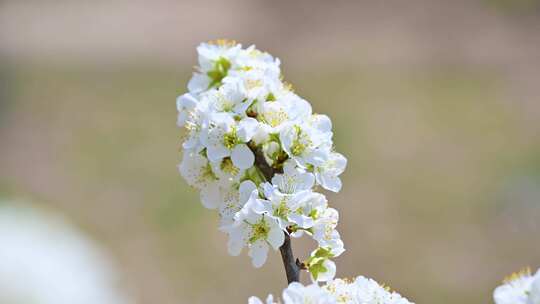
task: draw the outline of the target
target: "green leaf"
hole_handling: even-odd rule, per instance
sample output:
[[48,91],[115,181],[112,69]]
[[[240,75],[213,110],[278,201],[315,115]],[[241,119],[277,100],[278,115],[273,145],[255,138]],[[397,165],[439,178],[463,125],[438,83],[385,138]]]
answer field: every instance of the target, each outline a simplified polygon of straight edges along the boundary
[[215,61],[213,70],[207,72],[207,76],[211,79],[210,83],[209,88],[211,88],[215,86],[219,86],[221,83],[222,79],[226,77],[229,69],[230,69],[231,65],[231,64],[226,58],[220,57],[219,59]]
[[325,261],[333,257],[330,248],[319,247],[317,250],[312,253],[310,258],[308,259],[306,263],[309,271],[312,275],[315,280],[320,273],[324,273],[329,270],[323,265]]
[[320,273],[324,273],[328,271],[328,269],[323,265],[324,261],[325,260],[322,260],[317,263],[309,266],[309,271],[312,275],[315,280],[317,279]]

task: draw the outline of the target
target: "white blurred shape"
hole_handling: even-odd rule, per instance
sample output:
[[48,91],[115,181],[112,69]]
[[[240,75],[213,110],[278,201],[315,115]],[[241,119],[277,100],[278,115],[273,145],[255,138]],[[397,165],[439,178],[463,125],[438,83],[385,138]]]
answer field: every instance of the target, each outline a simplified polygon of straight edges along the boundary
[[30,304],[124,304],[129,302],[121,295],[116,287],[116,277],[111,264],[104,253],[100,251],[94,243],[61,218],[40,210],[18,204],[11,204],[0,201],[0,303],[15,304],[23,303]]

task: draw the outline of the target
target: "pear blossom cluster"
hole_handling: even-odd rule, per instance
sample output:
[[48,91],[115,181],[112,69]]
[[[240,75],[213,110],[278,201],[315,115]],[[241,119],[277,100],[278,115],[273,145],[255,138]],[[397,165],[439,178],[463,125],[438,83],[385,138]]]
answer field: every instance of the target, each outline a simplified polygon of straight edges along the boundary
[[296,237],[307,235],[317,242],[317,247],[304,263],[314,281],[327,281],[333,279],[336,269],[333,259],[344,252],[344,245],[336,228],[339,218],[338,211],[330,207],[324,194],[315,190],[322,189],[335,192],[340,191],[342,185],[339,175],[344,172],[347,161],[345,157],[334,150],[331,119],[327,116],[313,113],[310,103],[296,94],[282,78],[279,59],[252,46],[244,48],[239,44],[227,40],[198,45],[198,65],[188,85],[188,92],[177,98],[178,126],[185,129],[182,147],[184,153],[178,169],[186,182],[200,192],[200,200],[205,208],[216,210],[220,217],[219,229],[229,235],[228,250],[231,255],[237,256],[246,248],[254,266],[261,267],[266,261],[269,249],[278,250],[287,236]]
[[[375,280],[359,276],[353,280],[337,279],[329,281],[324,285],[320,286],[316,283],[306,286],[296,282],[291,283],[282,293],[282,304],[302,304],[306,303],[321,304],[413,304],[397,293],[391,291],[386,287],[378,284]],[[247,304],[275,304],[273,296],[269,295],[264,302],[260,299],[256,297],[250,297]]]
[[536,274],[532,275],[529,268],[526,270],[516,273],[507,278],[504,284],[496,288],[493,295],[495,304],[540,304],[540,269],[537,270]]

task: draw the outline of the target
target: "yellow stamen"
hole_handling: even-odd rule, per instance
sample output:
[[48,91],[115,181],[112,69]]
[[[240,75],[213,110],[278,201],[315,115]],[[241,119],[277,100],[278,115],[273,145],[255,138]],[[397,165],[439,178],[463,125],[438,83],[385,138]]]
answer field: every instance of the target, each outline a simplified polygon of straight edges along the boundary
[[217,46],[226,47],[231,47],[237,44],[237,42],[233,40],[225,39],[216,39],[218,40],[213,40],[208,42],[208,44],[217,45]]
[[506,284],[521,278],[526,276],[530,276],[531,275],[531,271],[530,267],[527,267],[523,269],[508,276],[504,278],[503,283]]

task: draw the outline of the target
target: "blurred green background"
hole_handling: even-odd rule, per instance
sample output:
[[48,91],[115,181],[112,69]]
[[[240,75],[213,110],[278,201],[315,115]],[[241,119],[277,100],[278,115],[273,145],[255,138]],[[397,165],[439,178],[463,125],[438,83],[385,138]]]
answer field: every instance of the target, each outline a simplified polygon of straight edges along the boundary
[[[217,231],[217,215],[202,208],[196,192],[185,185],[177,172],[181,132],[176,126],[175,97],[183,92],[197,58],[195,48],[199,42],[221,38],[234,39],[246,45],[254,44],[281,59],[285,79],[292,83],[296,92],[311,102],[316,112],[328,114],[334,122],[336,148],[350,159],[341,194],[329,194],[330,203],[342,214],[339,229],[348,251],[336,260],[339,278],[366,275],[383,282],[417,303],[491,303],[491,292],[505,276],[525,266],[540,267],[540,6],[538,1],[259,1],[7,1],[0,4],[0,196],[32,199],[72,219],[110,251],[121,270],[125,285],[139,303],[245,303],[250,295],[279,294],[286,282],[278,252],[272,254],[263,269],[253,269],[247,256],[228,257],[225,235]],[[294,241],[295,253],[305,256],[314,245],[307,240]]]

